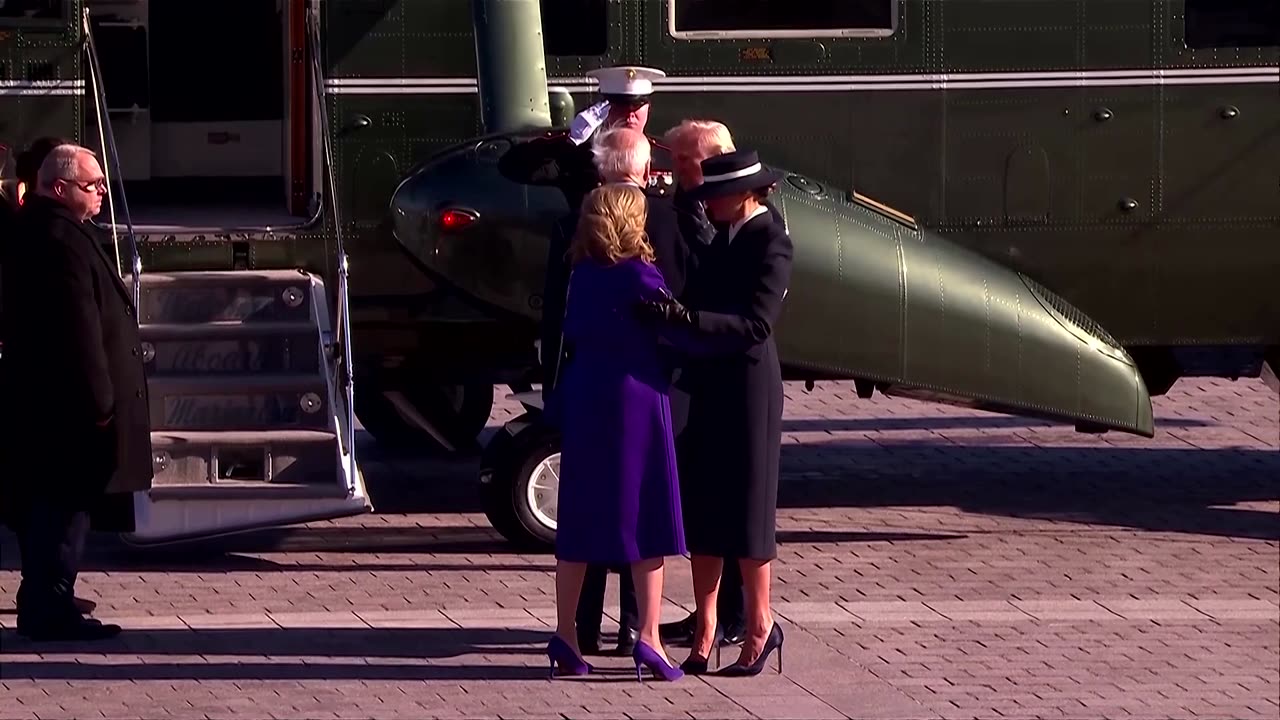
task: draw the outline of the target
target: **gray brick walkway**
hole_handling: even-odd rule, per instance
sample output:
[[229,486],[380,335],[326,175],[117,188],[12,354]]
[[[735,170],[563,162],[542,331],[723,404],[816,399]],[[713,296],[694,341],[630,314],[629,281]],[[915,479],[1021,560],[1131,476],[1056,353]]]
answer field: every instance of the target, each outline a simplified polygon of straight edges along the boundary
[[[365,461],[378,514],[232,538],[164,552],[129,552],[98,540],[82,574],[81,593],[100,600],[100,615],[128,628],[118,641],[85,645],[27,643],[11,631],[17,560],[11,535],[0,541],[0,718],[393,718],[657,718],[1280,717],[1280,405],[1259,381],[1192,380],[1155,402],[1160,433],[1155,439],[1079,435],[1069,428],[910,401],[856,398],[851,388],[823,383],[812,393],[789,387],[780,522],[781,555],[775,570],[775,611],[788,630],[784,672],[746,680],[691,678],[675,684],[637,683],[626,658],[596,658],[599,677],[548,683],[542,650],[554,615],[551,556],[513,553],[488,527],[475,501],[474,461],[386,455],[367,445]],[[679,617],[691,596],[687,562],[669,565],[666,614]],[[494,412],[494,425],[516,410],[503,402]],[[612,584],[607,612],[617,607]]]

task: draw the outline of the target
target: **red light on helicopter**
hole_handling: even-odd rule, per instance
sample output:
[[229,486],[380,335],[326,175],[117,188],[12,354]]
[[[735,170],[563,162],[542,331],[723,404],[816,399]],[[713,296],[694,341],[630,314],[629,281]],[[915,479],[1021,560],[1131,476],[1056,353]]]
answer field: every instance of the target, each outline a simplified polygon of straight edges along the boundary
[[478,219],[478,214],[472,211],[449,208],[442,212],[439,219],[439,223],[442,230],[451,231],[459,230],[471,224]]

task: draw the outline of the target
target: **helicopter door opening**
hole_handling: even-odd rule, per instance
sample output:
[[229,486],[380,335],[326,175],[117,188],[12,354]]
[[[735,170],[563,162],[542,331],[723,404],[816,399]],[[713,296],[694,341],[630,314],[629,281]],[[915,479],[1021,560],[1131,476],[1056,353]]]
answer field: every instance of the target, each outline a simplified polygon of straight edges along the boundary
[[[306,137],[314,106],[307,91],[305,34],[302,23],[306,0],[242,0],[232,3],[193,3],[182,0],[87,0],[109,113],[134,229],[139,232],[293,227],[306,224],[317,212],[308,177],[312,152]],[[97,120],[91,105],[86,115],[86,137],[98,141]]]

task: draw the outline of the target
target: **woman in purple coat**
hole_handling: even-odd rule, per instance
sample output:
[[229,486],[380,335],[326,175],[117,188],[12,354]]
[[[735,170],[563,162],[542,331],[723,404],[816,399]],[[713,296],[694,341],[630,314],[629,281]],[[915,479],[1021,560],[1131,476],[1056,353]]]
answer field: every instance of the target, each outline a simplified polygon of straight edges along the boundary
[[571,353],[563,367],[555,402],[562,428],[556,548],[557,631],[547,647],[553,673],[580,675],[590,671],[576,644],[575,615],[587,563],[632,566],[640,621],[639,638],[633,656],[639,678],[642,664],[662,679],[673,680],[684,674],[669,663],[658,638],[664,557],[684,554],[685,548],[668,391],[671,373],[660,354],[656,330],[635,317],[633,308],[639,302],[669,297],[645,234],[646,199],[639,187],[611,183],[593,190],[584,200],[570,252],[573,265],[563,327],[564,343]]

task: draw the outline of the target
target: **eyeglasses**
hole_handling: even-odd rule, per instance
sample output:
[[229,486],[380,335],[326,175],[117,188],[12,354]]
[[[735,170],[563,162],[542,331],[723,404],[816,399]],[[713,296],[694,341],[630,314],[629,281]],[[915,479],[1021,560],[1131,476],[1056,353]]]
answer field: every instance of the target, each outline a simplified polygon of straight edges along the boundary
[[86,182],[78,181],[65,178],[59,178],[64,182],[74,185],[84,192],[89,193],[104,191],[106,187],[106,182],[105,178]]

